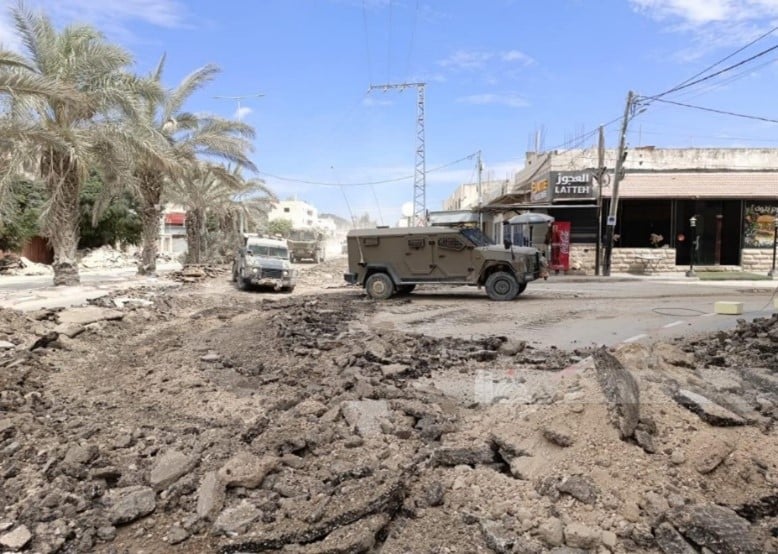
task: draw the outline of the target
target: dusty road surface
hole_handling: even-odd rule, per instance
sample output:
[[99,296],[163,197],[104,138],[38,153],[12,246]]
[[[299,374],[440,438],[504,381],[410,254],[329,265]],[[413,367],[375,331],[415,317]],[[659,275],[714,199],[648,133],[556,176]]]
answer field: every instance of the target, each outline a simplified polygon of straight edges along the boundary
[[[134,289],[101,298],[86,308],[0,313],[0,551],[129,553],[200,552],[398,553],[685,552],[778,552],[778,317],[764,308],[772,291],[716,290],[627,282],[588,285],[555,281],[539,284],[513,303],[490,303],[480,291],[439,289],[377,303],[341,285],[342,259],[319,265],[301,265],[302,280],[293,294],[237,292],[224,271],[206,277],[180,275],[179,287]],[[712,302],[732,296],[744,302],[748,315],[743,321],[710,316]]]

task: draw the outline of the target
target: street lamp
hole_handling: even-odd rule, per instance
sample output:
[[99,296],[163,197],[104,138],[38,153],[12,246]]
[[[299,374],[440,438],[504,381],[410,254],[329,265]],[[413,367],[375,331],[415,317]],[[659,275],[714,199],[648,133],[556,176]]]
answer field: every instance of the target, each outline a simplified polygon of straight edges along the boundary
[[694,271],[694,256],[697,239],[697,232],[696,228],[697,220],[696,216],[692,216],[689,221],[692,232],[692,237],[690,243],[690,267],[686,274],[687,277],[696,277],[696,273]]
[[774,278],[776,274],[776,247],[778,243],[778,215],[777,213],[773,221],[774,225],[774,233],[773,248],[772,265],[771,270],[768,272],[767,277]]

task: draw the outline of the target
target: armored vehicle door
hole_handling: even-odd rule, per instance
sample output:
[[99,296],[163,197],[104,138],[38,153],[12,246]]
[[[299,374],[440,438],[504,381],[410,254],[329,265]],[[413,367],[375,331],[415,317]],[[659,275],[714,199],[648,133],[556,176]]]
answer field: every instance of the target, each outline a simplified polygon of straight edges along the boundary
[[430,241],[428,236],[424,235],[410,235],[401,239],[406,243],[402,245],[404,251],[404,262],[408,275],[412,278],[422,278],[430,275],[433,270],[433,260],[434,242]]
[[435,277],[445,280],[457,281],[464,280],[473,270],[473,248],[463,237],[457,234],[447,234],[437,238],[435,242],[433,259],[435,266]]

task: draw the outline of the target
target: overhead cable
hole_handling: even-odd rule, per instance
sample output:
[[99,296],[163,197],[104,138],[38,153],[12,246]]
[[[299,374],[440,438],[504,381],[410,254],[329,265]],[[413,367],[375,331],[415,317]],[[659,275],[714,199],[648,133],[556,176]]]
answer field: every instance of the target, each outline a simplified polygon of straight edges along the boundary
[[778,123],[778,120],[759,116],[738,113],[710,108],[673,101],[664,99],[656,98],[655,101],[678,106],[726,115],[742,118],[767,122],[772,123]]
[[[401,177],[376,181],[351,183],[339,183],[312,181],[281,176],[273,174],[260,170],[258,173],[265,176],[282,181],[321,186],[346,187],[368,186],[392,183],[400,182],[414,179],[414,175],[405,176]],[[427,170],[427,173],[439,171],[475,157],[477,153],[472,154],[445,164]]]

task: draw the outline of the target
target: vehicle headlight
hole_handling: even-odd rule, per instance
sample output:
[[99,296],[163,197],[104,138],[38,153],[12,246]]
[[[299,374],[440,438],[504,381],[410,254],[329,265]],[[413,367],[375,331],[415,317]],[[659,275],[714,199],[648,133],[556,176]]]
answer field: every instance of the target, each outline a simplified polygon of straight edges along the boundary
[[288,277],[290,275],[290,271],[288,270],[283,270],[282,274],[284,277]]

